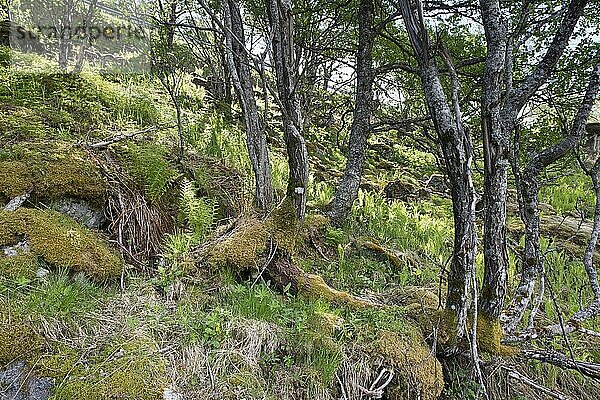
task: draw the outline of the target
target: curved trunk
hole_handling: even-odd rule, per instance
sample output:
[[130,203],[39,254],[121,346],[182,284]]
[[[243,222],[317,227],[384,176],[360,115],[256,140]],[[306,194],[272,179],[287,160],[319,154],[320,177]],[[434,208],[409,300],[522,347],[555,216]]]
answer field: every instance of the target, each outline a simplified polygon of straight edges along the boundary
[[374,79],[372,53],[375,35],[372,29],[373,17],[373,0],[361,0],[359,14],[359,39],[356,68],[357,80],[356,86],[354,115],[349,139],[347,161],[343,177],[337,189],[334,197],[330,216],[334,224],[339,224],[346,219],[357,196],[364,169],[368,136],[370,132],[371,104],[373,96],[373,83]]

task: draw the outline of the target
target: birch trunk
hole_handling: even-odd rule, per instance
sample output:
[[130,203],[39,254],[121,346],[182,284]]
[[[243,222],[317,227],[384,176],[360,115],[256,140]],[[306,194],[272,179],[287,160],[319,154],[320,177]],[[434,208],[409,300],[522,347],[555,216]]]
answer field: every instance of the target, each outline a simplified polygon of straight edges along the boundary
[[412,7],[410,0],[404,0],[399,3],[411,44],[419,64],[419,74],[427,105],[434,124],[443,153],[445,166],[451,186],[454,226],[454,244],[452,262],[448,277],[448,286],[446,308],[457,317],[457,339],[461,339],[466,331],[467,314],[470,304],[471,277],[474,269],[477,249],[477,236],[475,222],[475,209],[476,195],[472,178],[472,163],[473,151],[470,137],[463,127],[457,95],[458,91],[455,86],[453,90],[454,113],[452,112],[441,83],[439,71],[429,44],[430,40],[423,21],[422,4],[417,0],[416,9]]
[[373,97],[373,83],[374,79],[372,53],[375,35],[373,31],[373,15],[374,9],[372,0],[361,0],[358,16],[359,20],[359,38],[356,69],[357,79],[355,97],[355,104],[353,120],[349,139],[347,161],[343,177],[337,189],[334,197],[330,216],[334,224],[340,224],[346,219],[357,196],[364,168],[367,146],[367,141],[371,128],[370,122],[371,114],[371,105]]
[[481,0],[481,7],[487,45],[487,53],[483,78],[482,113],[482,126],[484,157],[484,199],[485,203],[484,242],[484,278],[480,302],[481,312],[489,319],[497,319],[503,309],[506,292],[508,261],[506,246],[506,208],[508,163],[507,154],[510,133],[503,124],[501,114],[501,99],[505,72],[508,44],[507,23],[503,17],[499,0]]
[[233,85],[240,103],[243,115],[246,132],[246,143],[250,160],[252,164],[255,180],[255,205],[262,210],[267,210],[273,203],[273,192],[271,170],[268,152],[266,133],[263,125],[260,120],[249,69],[249,58],[245,46],[245,37],[239,4],[236,0],[226,0],[223,4],[223,8],[225,20],[225,48],[227,63]]
[[289,168],[289,176],[287,190],[287,196],[291,199],[299,219],[303,220],[306,210],[306,194],[309,174],[308,169],[308,156],[305,141],[302,134],[303,128],[302,118],[297,91],[297,64],[294,59],[295,54],[293,40],[293,17],[291,7],[291,1],[277,0],[266,0],[267,11],[270,24],[272,40],[271,44],[272,56],[276,74],[279,99],[283,116],[284,138],[286,144]]

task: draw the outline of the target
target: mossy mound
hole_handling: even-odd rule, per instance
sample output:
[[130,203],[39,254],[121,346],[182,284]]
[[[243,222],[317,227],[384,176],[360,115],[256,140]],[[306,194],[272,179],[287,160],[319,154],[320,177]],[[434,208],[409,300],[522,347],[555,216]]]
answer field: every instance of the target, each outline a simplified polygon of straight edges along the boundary
[[5,257],[0,253],[0,276],[13,280],[25,279],[30,280],[34,279],[39,268],[37,257],[35,254],[27,253],[20,253],[15,256],[9,257]]
[[82,360],[75,351],[62,349],[58,354],[42,358],[37,368],[44,374],[57,378],[61,383],[56,389],[53,399],[58,400],[76,399],[87,400],[111,400],[115,399],[138,400],[151,400],[162,398],[162,391],[167,386],[166,377],[166,361],[159,355],[156,343],[147,337],[140,337],[128,341],[119,346],[115,345],[102,347],[101,350]]
[[236,228],[235,232],[213,247],[209,255],[209,263],[216,267],[232,267],[235,271],[239,272],[256,269],[258,265],[258,259],[259,255],[265,252],[268,235],[268,227],[266,223],[255,219],[241,220]]
[[388,331],[381,331],[377,340],[372,345],[373,354],[382,356],[401,376],[396,385],[391,388],[388,393],[388,399],[395,400],[419,398],[425,400],[436,400],[440,395],[444,387],[444,381],[442,368],[429,346],[424,341],[422,335],[418,332],[407,334],[401,334]]
[[264,220],[260,220],[253,218],[240,219],[232,232],[222,236],[222,240],[216,241],[209,255],[209,264],[218,267],[230,267],[239,272],[257,269],[267,249],[269,241],[278,249],[284,250],[291,254],[295,251],[298,229],[298,225],[294,211],[291,207],[291,201],[285,201],[278,209],[274,210],[270,217]]
[[0,314],[1,319],[0,324],[0,365],[4,366],[9,363],[16,360],[25,360],[29,361],[34,360],[41,351],[43,345],[42,338],[35,332],[31,328],[28,324],[17,320],[7,318],[6,315]]
[[0,154],[0,198],[9,199],[22,195],[31,190],[32,196],[40,200],[55,200],[68,197],[86,200],[93,204],[102,205],[106,196],[106,186],[98,168],[86,153],[71,144],[58,142],[50,144],[31,143],[23,142],[3,150]]
[[100,137],[106,134],[106,130],[124,122],[135,123],[143,125],[155,123],[159,118],[159,112],[149,92],[152,87],[133,80],[129,83],[133,86],[125,90],[121,82],[112,82],[96,74],[89,73],[75,74],[66,74],[47,72],[55,68],[50,65],[41,66],[46,60],[22,59],[31,56],[13,52],[14,61],[24,62],[28,71],[12,70],[3,70],[0,79],[0,103],[2,103],[0,115],[0,141],[25,140],[57,138],[68,138],[79,139],[86,136]]
[[56,267],[65,267],[74,272],[84,272],[91,278],[95,280],[104,280],[117,277],[122,273],[123,261],[116,253],[109,249],[105,241],[97,234],[82,227],[73,220],[59,213],[49,210],[45,211],[33,209],[21,208],[13,212],[0,211],[0,246],[8,246],[16,243],[24,238],[29,241],[32,253],[41,257],[46,263]]

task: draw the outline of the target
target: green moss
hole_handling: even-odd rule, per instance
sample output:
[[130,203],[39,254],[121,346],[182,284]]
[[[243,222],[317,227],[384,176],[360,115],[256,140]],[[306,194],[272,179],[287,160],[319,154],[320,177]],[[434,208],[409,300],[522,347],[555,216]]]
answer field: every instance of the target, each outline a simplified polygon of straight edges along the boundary
[[344,320],[340,316],[330,313],[326,312],[316,311],[310,318],[308,322],[311,329],[316,332],[327,336],[332,337],[336,331],[340,329],[344,325]]
[[77,364],[81,357],[73,348],[60,344],[62,345],[57,345],[53,353],[49,354],[45,354],[41,356],[36,364],[36,371],[42,376],[63,380],[66,375],[73,374],[75,375],[84,373],[84,368],[80,365]]
[[[155,104],[152,100],[150,92],[151,88],[141,82],[110,82],[96,74],[59,74],[46,72],[53,67],[45,66],[44,71],[27,72],[6,70],[0,81],[0,102],[3,106],[0,115],[0,139],[11,139],[26,140],[46,138],[79,139],[85,136],[106,136],[106,129],[131,123],[143,125],[155,123],[160,116]],[[39,67],[40,62],[30,60],[24,63],[30,71],[32,62]]]
[[140,337],[118,345],[106,346],[88,358],[76,357],[77,353],[73,351],[61,351],[56,355],[42,359],[40,369],[57,378],[58,384],[55,391],[54,400],[70,399],[95,400],[129,399],[150,400],[161,398],[162,390],[167,386],[166,377],[166,361],[158,354],[156,343],[145,337]]
[[444,381],[442,368],[429,346],[424,342],[423,337],[419,331],[415,330],[400,334],[388,331],[381,331],[377,339],[371,346],[371,351],[377,356],[382,356],[394,369],[400,373],[402,378],[397,386],[392,387],[389,393],[389,399],[399,399],[406,398],[406,394],[411,393],[414,398],[418,392],[418,397],[424,400],[436,400],[440,395],[444,386]]
[[[504,338],[504,333],[499,321],[488,317],[483,314],[479,314],[477,321],[477,343],[480,351],[493,355],[512,356],[518,354],[519,350],[513,347],[504,345],[500,342]],[[438,339],[438,343],[449,346],[456,346],[456,331],[457,321],[455,312],[447,310],[440,310],[442,311],[433,312],[421,321],[421,326],[428,324],[431,326],[437,326],[439,321]],[[471,334],[473,323],[472,315],[470,315],[467,322],[467,331]],[[469,346],[465,339],[464,343],[459,343],[459,346]]]
[[291,198],[287,197],[280,206],[273,211],[267,222],[270,228],[270,232],[275,242],[279,248],[284,250],[293,255],[295,252],[300,226]]
[[0,314],[2,318],[0,325],[0,365],[4,365],[17,359],[29,361],[34,360],[41,351],[42,347],[42,339],[38,334],[34,332],[28,324],[18,320],[7,318],[7,315]]
[[0,245],[10,245],[24,237],[29,240],[32,253],[40,256],[49,264],[58,267],[62,266],[67,267],[74,272],[84,272],[93,279],[102,280],[118,277],[121,272],[123,264],[121,258],[114,252],[110,250],[100,236],[80,226],[73,220],[57,212],[21,208],[13,212],[0,211]]
[[270,238],[278,249],[294,254],[298,235],[299,225],[290,200],[285,200],[264,222],[253,218],[241,220],[234,232],[224,240],[217,243],[212,250],[209,256],[209,260],[212,265],[219,267],[229,266],[239,271],[256,269],[260,258],[266,250]]
[[235,232],[225,240],[218,244],[213,248],[209,257],[209,262],[216,267],[232,267],[239,272],[246,270],[252,270],[257,268],[258,259],[259,255],[265,252],[268,238],[268,225],[263,222],[252,219],[242,221]]
[[504,332],[498,319],[492,319],[480,313],[477,320],[477,342],[480,350],[487,353],[496,355],[507,356],[513,356],[518,354],[519,350],[514,347],[503,345],[501,342],[504,336]]
[[3,257],[0,253],[0,276],[13,280],[24,279],[30,280],[34,279],[39,268],[37,257],[33,254],[21,254],[11,257]]
[[71,144],[57,142],[50,144],[22,143],[6,149],[6,153],[0,161],[0,195],[7,198],[11,198],[21,195],[31,189],[33,196],[41,200],[51,200],[69,197],[84,199],[96,204],[103,204],[105,195],[106,187],[98,168],[84,151],[76,148]]

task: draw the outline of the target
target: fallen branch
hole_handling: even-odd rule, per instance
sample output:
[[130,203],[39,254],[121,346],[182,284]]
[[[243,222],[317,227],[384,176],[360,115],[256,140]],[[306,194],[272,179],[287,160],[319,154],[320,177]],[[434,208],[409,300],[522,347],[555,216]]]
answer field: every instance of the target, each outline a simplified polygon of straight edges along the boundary
[[506,336],[502,342],[507,344],[512,343],[524,342],[537,339],[556,337],[565,334],[580,333],[584,335],[600,338],[600,332],[593,331],[582,327],[572,320],[566,323],[562,329],[559,323],[539,328],[534,328],[522,331],[517,335]]
[[543,362],[557,366],[562,369],[568,369],[577,371],[586,376],[595,379],[600,380],[600,364],[590,362],[580,361],[569,358],[563,354],[555,351],[547,350],[549,351],[531,350],[525,350],[521,353],[529,359]]
[[394,249],[384,247],[377,243],[366,239],[358,239],[355,243],[358,248],[363,248],[387,258],[395,268],[402,269],[405,265],[409,265],[411,267],[415,267],[420,264],[418,257],[414,254],[400,252]]
[[556,392],[539,384],[527,377],[512,369],[506,367],[502,367],[508,371],[508,377],[512,379],[517,380],[536,389],[545,394],[556,399],[563,400],[569,400],[570,398],[563,394],[558,392]]
[[177,125],[161,125],[149,127],[142,130],[126,134],[117,135],[111,138],[106,138],[99,142],[87,145],[87,147],[94,149],[103,149],[111,145],[121,141],[131,139],[139,135],[147,133],[165,129],[172,128]]

